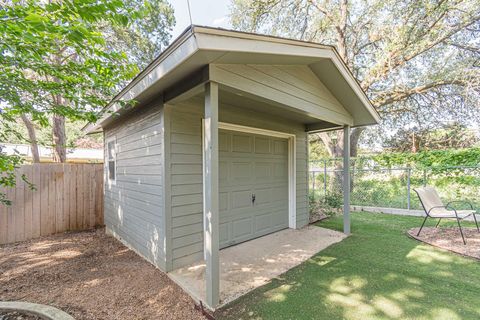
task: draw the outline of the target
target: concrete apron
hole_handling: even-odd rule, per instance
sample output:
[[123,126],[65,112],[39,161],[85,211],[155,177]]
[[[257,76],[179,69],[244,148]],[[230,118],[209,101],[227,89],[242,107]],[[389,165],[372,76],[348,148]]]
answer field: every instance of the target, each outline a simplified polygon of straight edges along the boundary
[[[270,280],[282,274],[305,261],[318,252],[342,240],[346,237],[343,233],[315,226],[308,226],[299,230],[287,229],[233,246],[220,250],[220,304],[218,308],[236,299],[250,291],[265,284]],[[201,261],[168,273],[169,276],[198,302],[202,301],[205,306],[205,261]]]

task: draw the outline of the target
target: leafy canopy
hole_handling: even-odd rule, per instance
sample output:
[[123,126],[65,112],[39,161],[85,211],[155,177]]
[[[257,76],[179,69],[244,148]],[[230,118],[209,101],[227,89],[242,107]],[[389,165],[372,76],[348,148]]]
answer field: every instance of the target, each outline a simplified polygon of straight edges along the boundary
[[[116,49],[102,32],[102,26],[120,29],[126,29],[137,21],[141,21],[145,14],[152,12],[151,6],[141,6],[139,0],[136,7],[127,1],[115,0],[64,0],[60,1],[6,0],[0,2],[0,123],[2,140],[11,135],[20,136],[14,125],[20,114],[29,114],[34,122],[43,126],[47,126],[52,115],[64,116],[72,121],[95,121],[99,108],[105,105],[117,91],[120,84],[132,78],[138,71],[137,65],[130,62],[126,54]],[[0,151],[0,186],[13,186],[15,182],[14,168],[22,162],[16,157],[9,157]],[[6,202],[4,193],[0,198],[0,202]],[[164,1],[153,1],[158,5]]]
[[[94,120],[96,108],[105,104],[107,99],[111,97],[118,83],[132,77],[137,71],[137,66],[128,63],[124,53],[106,50],[106,41],[95,25],[101,21],[108,21],[117,25],[127,25],[131,14],[126,12],[123,1],[115,0],[70,0],[57,2],[30,1],[15,1],[3,6],[0,12],[0,101],[3,111],[3,120],[11,120],[20,113],[31,114],[34,121],[47,125],[49,114],[58,114],[74,119]],[[62,100],[53,98],[61,95]]]
[[[478,0],[323,0],[232,0],[231,19],[235,29],[257,32],[334,45],[383,118],[383,130],[389,130],[414,125],[421,127],[455,121],[475,126],[480,120],[479,104],[480,99],[480,6]],[[324,134],[321,138],[329,149],[335,149]],[[357,127],[351,134],[359,134],[362,129]]]

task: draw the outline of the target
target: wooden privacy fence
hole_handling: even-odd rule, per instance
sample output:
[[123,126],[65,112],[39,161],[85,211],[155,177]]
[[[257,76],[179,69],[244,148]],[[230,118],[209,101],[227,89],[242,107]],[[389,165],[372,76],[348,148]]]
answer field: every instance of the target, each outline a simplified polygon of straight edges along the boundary
[[[89,229],[103,225],[103,164],[34,164],[32,165],[24,165],[17,169],[17,184],[15,188],[0,189],[7,194],[7,198],[14,202],[9,206],[0,204],[0,244],[10,243],[66,231],[81,230]],[[34,184],[36,190],[31,190],[28,185],[21,180],[23,173],[32,184]]]

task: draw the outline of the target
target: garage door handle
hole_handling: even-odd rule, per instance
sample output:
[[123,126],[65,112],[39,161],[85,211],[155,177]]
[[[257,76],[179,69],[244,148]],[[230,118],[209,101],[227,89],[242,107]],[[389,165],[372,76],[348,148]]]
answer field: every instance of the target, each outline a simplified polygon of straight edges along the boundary
[[252,204],[256,203],[255,202],[256,197],[255,194],[252,194]]

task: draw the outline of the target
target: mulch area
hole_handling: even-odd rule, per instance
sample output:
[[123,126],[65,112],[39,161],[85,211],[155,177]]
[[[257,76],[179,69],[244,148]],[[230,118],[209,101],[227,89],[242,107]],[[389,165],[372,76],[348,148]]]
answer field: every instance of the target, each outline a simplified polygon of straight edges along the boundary
[[408,234],[412,237],[418,240],[434,246],[454,252],[462,255],[471,257],[480,260],[480,233],[474,228],[462,228],[467,244],[464,246],[458,227],[440,228],[428,227],[424,227],[417,238],[417,235],[419,228],[415,228],[408,230]]
[[0,246],[0,300],[7,301],[19,300],[54,306],[68,313],[77,319],[87,320],[96,319],[204,319],[200,312],[195,310],[193,300],[165,274],[124,246],[114,238],[106,235],[104,229],[90,231],[62,234],[20,243]]
[[3,314],[0,310],[0,320],[42,320],[40,317],[33,315],[26,314],[18,312],[3,312]]

